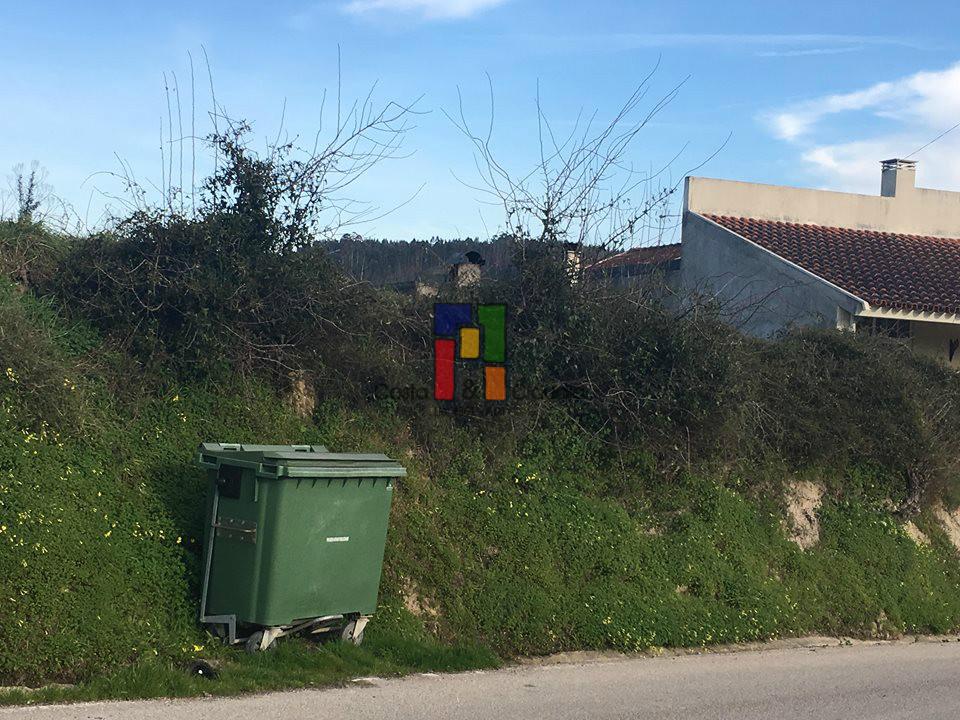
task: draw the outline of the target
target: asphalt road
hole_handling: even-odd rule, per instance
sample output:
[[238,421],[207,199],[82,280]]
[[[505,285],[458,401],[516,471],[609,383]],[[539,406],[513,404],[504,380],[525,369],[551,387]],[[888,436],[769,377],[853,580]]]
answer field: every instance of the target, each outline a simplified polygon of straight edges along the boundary
[[921,642],[913,644],[865,645],[811,649],[807,648],[676,657],[619,659],[585,664],[562,664],[516,667],[498,671],[441,676],[423,675],[393,680],[366,679],[343,689],[300,691],[240,698],[88,704],[0,710],[0,719],[25,718],[36,720],[289,720],[311,719],[364,720],[456,718],[483,720],[526,718],[613,720],[626,718],[703,720],[718,718],[791,720],[799,718],[858,720],[888,718],[951,719],[960,718],[960,643]]

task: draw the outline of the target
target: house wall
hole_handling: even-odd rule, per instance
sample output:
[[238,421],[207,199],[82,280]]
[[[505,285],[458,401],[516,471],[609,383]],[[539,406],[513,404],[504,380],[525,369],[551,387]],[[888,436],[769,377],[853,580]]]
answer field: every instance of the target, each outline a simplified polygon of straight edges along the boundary
[[896,184],[896,196],[889,197],[836,192],[694,177],[687,177],[685,187],[684,209],[697,213],[750,218],[943,237],[960,237],[960,193],[911,187],[912,173]]
[[[953,367],[960,368],[960,325],[943,323],[912,321],[910,329],[911,341],[914,349],[929,355]],[[952,361],[949,356],[949,349],[951,340],[959,344]]]
[[604,278],[616,286],[623,287],[641,287],[649,289],[655,293],[661,293],[665,295],[675,294],[679,289],[681,260],[677,259],[666,262],[630,264],[603,268],[595,272],[595,276]]
[[732,232],[692,212],[685,212],[682,232],[683,252],[679,283],[684,294],[694,293],[716,299],[726,320],[746,333],[769,338],[792,324],[834,329],[838,324],[838,308],[853,316],[862,308],[860,301]]

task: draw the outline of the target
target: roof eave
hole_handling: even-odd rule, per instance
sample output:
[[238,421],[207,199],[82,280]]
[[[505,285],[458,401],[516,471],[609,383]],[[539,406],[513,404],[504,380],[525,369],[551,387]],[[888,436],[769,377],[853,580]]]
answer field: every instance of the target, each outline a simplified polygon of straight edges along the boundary
[[898,309],[880,306],[874,306],[864,302],[864,308],[857,314],[862,317],[866,317],[923,322],[931,322],[947,324],[960,324],[960,313],[938,312]]

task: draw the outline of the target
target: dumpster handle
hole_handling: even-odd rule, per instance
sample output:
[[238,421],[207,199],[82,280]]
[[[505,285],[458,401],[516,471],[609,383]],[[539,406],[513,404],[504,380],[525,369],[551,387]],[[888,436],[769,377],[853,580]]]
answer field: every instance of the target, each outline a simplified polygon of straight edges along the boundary
[[210,469],[217,469],[219,466],[219,459],[215,456],[207,455],[200,452],[198,460],[198,464],[202,467]]
[[253,495],[253,502],[259,502],[260,473],[264,472],[264,465],[261,463],[259,463],[253,475],[254,490]]
[[276,478],[280,476],[280,468],[275,465],[266,465],[263,463],[258,463],[253,476],[254,486],[253,501],[258,503],[259,497],[259,492],[261,477],[271,477]]
[[210,532],[209,541],[207,545],[202,586],[201,599],[201,605],[200,614],[202,623],[206,615],[206,607],[209,578],[212,561],[213,544],[214,542],[219,500],[219,487],[215,482],[210,525]]
[[201,597],[200,622],[205,624],[218,623],[226,623],[228,631],[228,641],[232,646],[236,641],[236,615],[223,615],[207,616],[206,609],[213,550],[216,534],[219,499],[219,486],[214,482],[214,492],[210,525],[209,538],[204,567]]

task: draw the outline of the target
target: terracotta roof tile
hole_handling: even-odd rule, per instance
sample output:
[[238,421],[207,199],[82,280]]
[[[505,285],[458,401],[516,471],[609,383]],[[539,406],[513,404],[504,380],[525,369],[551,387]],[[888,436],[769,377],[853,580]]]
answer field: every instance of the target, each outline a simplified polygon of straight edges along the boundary
[[681,243],[634,248],[609,257],[596,263],[593,267],[606,269],[631,265],[646,265],[663,263],[681,259]]
[[748,218],[704,215],[709,219],[873,305],[894,309],[947,313],[960,313],[960,238],[943,238],[761,220]]

